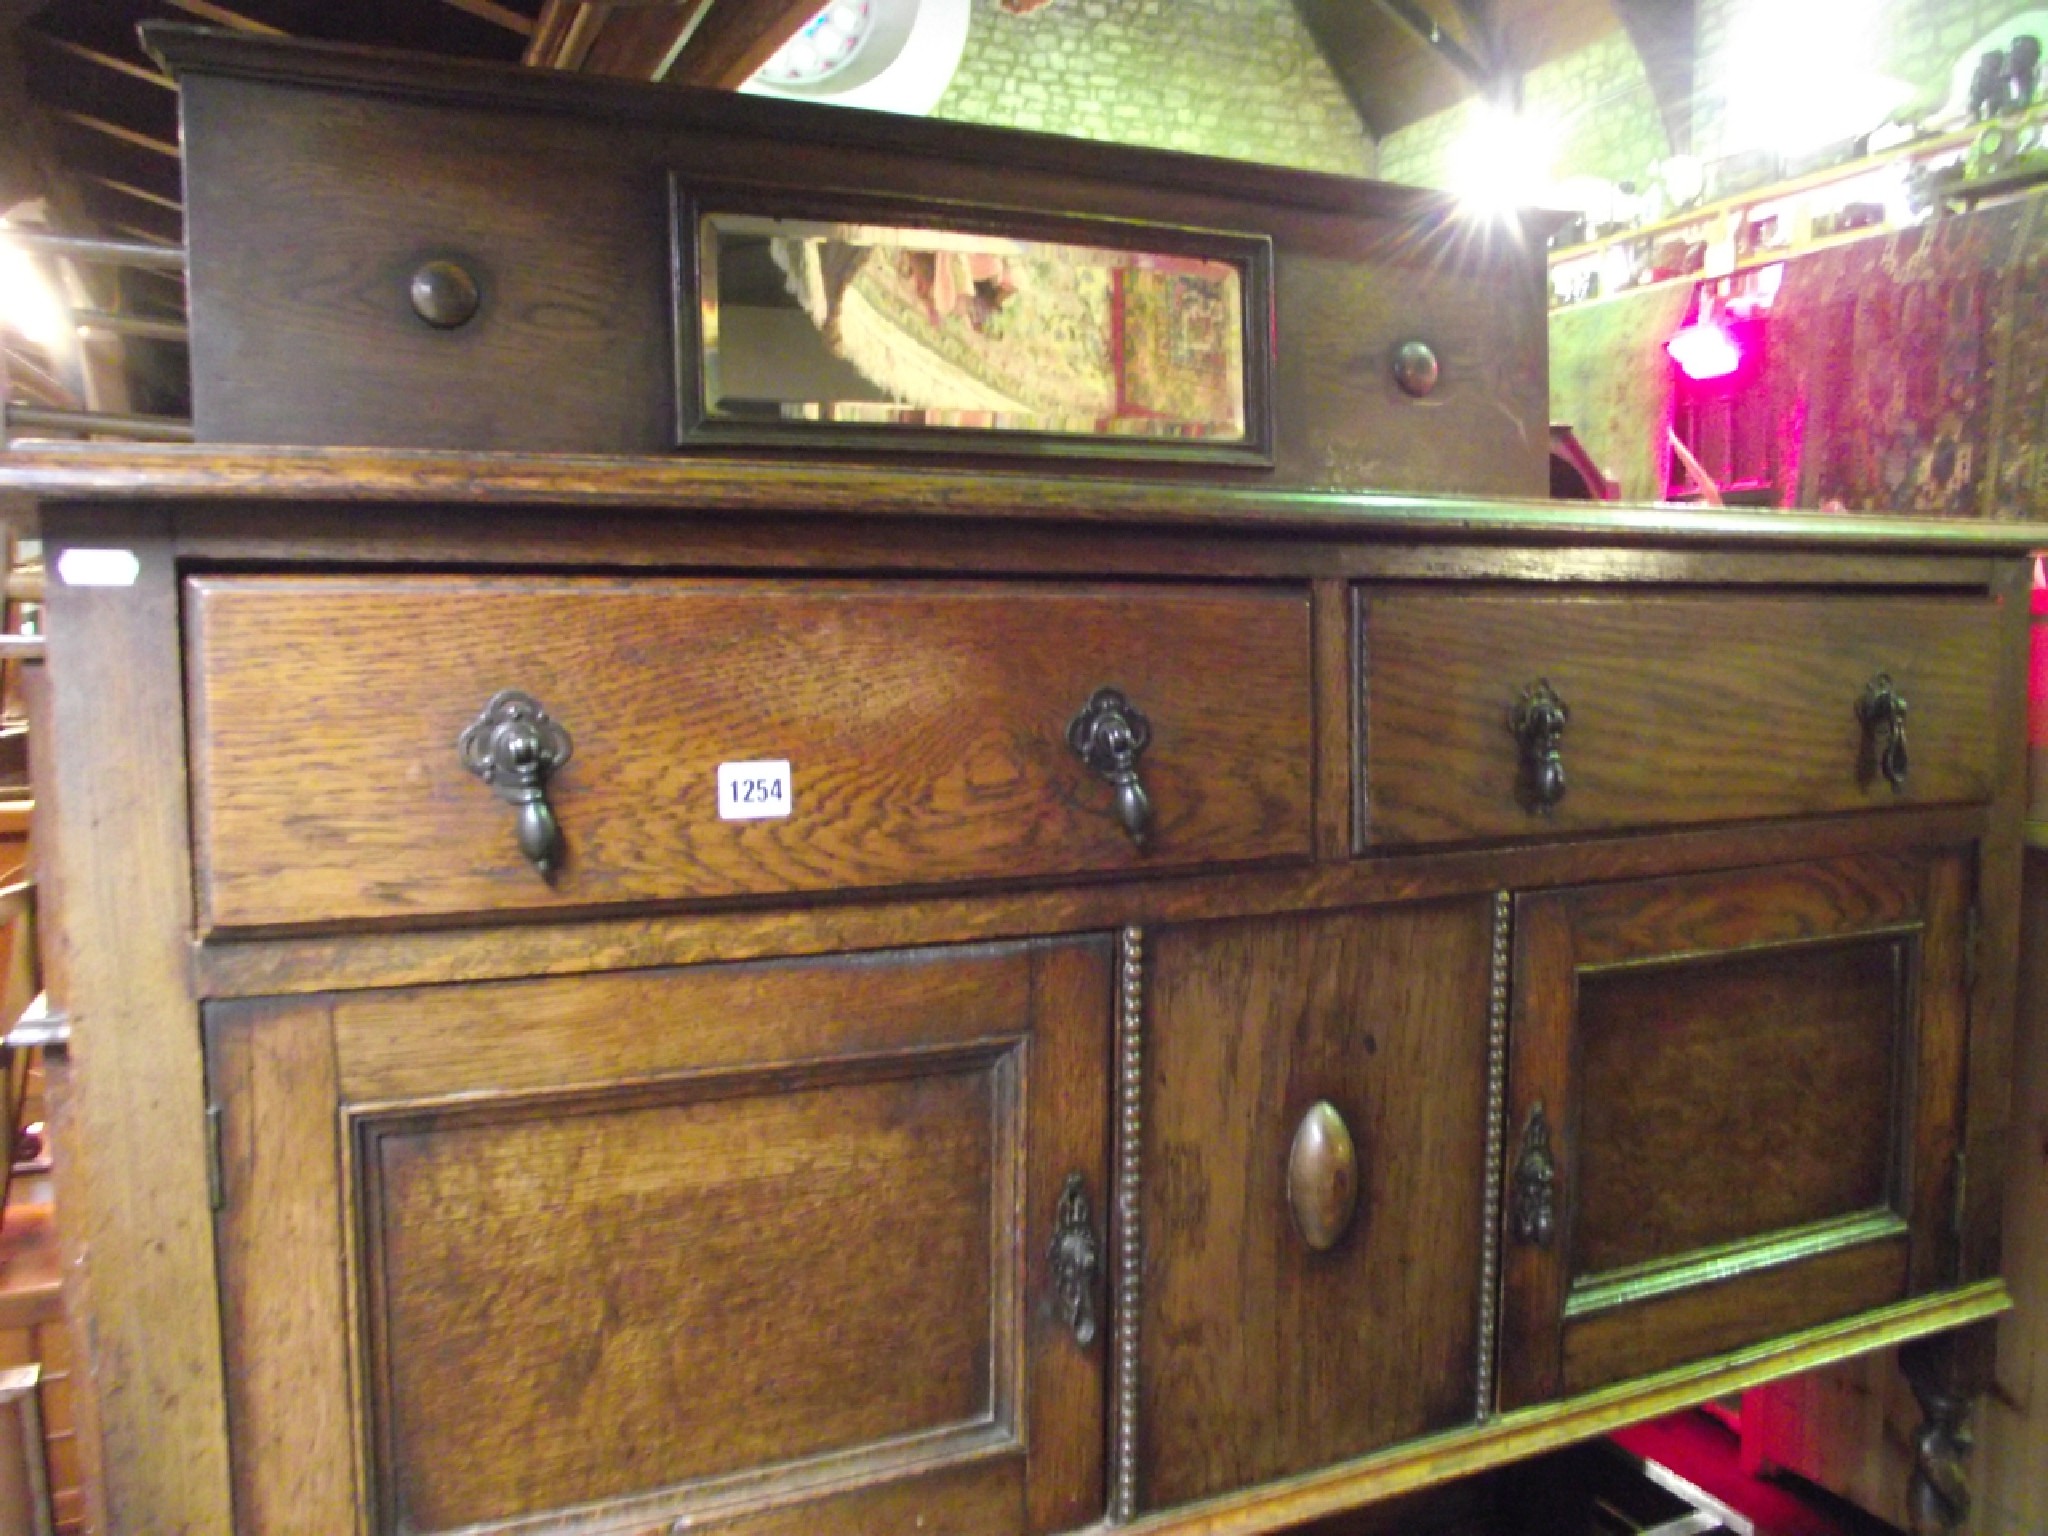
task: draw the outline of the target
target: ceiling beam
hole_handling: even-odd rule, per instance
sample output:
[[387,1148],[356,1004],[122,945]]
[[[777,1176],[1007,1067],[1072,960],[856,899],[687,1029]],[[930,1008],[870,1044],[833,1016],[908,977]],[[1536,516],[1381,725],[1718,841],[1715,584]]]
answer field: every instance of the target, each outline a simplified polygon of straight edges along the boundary
[[524,15],[492,0],[443,0],[443,3],[463,13],[501,28],[522,37],[531,37],[535,30],[535,23]]
[[563,0],[547,0],[533,29],[525,60],[528,65],[729,90],[742,84],[817,12],[824,0]]
[[714,0],[664,77],[677,83],[732,90],[743,84],[821,9],[820,0]]
[[172,249],[182,249],[183,244],[180,240],[141,226],[123,222],[110,221],[110,227],[118,231],[131,236],[151,245]]
[[1414,0],[1374,0],[1379,8],[1396,21],[1417,40],[1450,65],[1472,85],[1483,90],[1493,85],[1493,76],[1484,64],[1442,28],[1438,21]]
[[25,29],[22,35],[40,47],[56,51],[106,70],[153,85],[174,93],[178,87],[171,78],[159,70],[139,65],[90,47],[34,29]]
[[177,145],[106,119],[66,109],[60,109],[53,114],[58,120],[126,144],[152,151],[174,161],[180,160],[180,153]]
[[284,29],[255,20],[212,0],[162,0],[166,5],[190,15],[235,30],[270,36],[285,36]]
[[87,182],[168,211],[183,218],[183,206],[179,201],[115,178],[88,171],[82,173],[82,178]]
[[1695,0],[1612,0],[1619,18],[1641,59],[1673,153],[1691,153],[1696,54]]

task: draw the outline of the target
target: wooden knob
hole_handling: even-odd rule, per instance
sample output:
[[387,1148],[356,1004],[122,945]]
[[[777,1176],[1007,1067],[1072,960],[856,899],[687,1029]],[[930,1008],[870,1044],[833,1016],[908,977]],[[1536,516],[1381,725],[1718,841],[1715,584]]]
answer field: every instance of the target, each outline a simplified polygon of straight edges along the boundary
[[1402,391],[1415,398],[1425,398],[1433,392],[1440,378],[1440,364],[1432,348],[1420,341],[1410,341],[1397,348],[1392,371]]
[[460,327],[474,317],[480,305],[480,290],[475,278],[466,268],[452,261],[438,259],[426,262],[416,270],[411,278],[409,292],[414,310],[423,321],[436,328],[449,329]]
[[1288,1161],[1288,1200],[1296,1227],[1311,1251],[1327,1252],[1343,1238],[1353,1219],[1360,1191],[1356,1147],[1340,1112],[1328,1101],[1319,1101],[1306,1112],[1295,1133]]

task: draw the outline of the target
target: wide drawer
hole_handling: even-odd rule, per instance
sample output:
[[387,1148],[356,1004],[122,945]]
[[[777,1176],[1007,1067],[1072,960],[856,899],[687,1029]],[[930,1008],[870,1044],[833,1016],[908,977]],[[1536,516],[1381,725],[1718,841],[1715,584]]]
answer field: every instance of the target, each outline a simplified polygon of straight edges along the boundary
[[[1871,594],[1584,596],[1401,589],[1365,591],[1358,605],[1364,706],[1362,843],[1380,845],[1806,814],[1989,798],[1998,610],[1990,598]],[[1565,712],[1553,741],[1515,718],[1545,688]],[[1903,753],[1890,753],[1898,725],[1879,701],[1882,682],[1903,706]]]
[[[187,589],[197,882],[205,924],[249,926],[1155,869],[1213,862],[1305,858],[1310,848],[1311,715],[1307,596],[1299,589],[515,577],[223,577],[192,578]],[[567,758],[541,782],[560,836],[551,876],[522,856],[521,808],[468,766],[458,740],[505,690],[527,694],[566,734]],[[1069,738],[1072,724],[1102,689],[1117,689],[1146,722],[1135,773],[1150,813],[1141,843],[1123,824],[1118,787],[1082,760]],[[744,782],[721,801],[720,765],[770,764],[738,774],[768,799],[749,803]]]

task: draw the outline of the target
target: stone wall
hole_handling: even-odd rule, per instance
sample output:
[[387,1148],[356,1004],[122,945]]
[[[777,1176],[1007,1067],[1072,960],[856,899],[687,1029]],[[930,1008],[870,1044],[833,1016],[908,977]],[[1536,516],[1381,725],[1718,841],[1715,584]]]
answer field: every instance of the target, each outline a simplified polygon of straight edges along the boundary
[[[1618,29],[1600,41],[1529,72],[1523,84],[1524,109],[1533,118],[1556,126],[1558,175],[1590,175],[1616,181],[1639,179],[1671,150],[1642,61],[1626,34]],[[1383,179],[1437,187],[1449,185],[1453,150],[1478,108],[1469,101],[1389,135],[1380,143],[1379,173]]]
[[[1759,146],[1769,130],[1741,110],[1744,96],[1826,102],[1839,92],[1831,71],[1876,73],[1902,86],[1895,107],[1910,113],[1934,113],[1950,98],[1952,67],[1988,34],[2010,23],[2034,20],[2048,41],[2048,7],[2039,0],[1695,0],[1697,52],[1693,110],[1694,152],[1706,159]],[[1625,33],[1618,30],[1601,41],[1530,72],[1524,83],[1525,110],[1559,129],[1553,177],[1593,176],[1612,181],[1645,181],[1654,164],[1672,152],[1639,58]],[[1385,179],[1447,186],[1453,149],[1475,110],[1470,102],[1389,135],[1380,145],[1379,172]],[[1771,143],[1762,147],[1794,151],[1815,146]]]
[[1289,0],[1058,0],[1029,15],[1011,15],[992,0],[976,0],[962,62],[933,116],[1357,175],[1372,175],[1375,151],[1370,136]]

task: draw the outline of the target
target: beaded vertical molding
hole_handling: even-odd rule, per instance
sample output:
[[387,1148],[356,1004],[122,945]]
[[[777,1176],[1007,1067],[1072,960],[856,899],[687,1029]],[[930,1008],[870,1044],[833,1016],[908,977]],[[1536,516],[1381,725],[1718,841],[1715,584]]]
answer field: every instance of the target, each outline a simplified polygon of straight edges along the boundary
[[1481,1242],[1482,1265],[1479,1303],[1475,1406],[1475,1421],[1484,1423],[1492,1416],[1497,1350],[1503,1194],[1506,1145],[1507,1034],[1512,920],[1512,903],[1508,892],[1500,891],[1494,897],[1489,976],[1484,1187]]
[[1143,932],[1129,926],[1120,933],[1118,952],[1116,1112],[1116,1209],[1118,1241],[1113,1329],[1113,1437],[1109,1517],[1112,1523],[1123,1524],[1134,1518],[1136,1503],[1139,1331],[1143,1250],[1141,1224],[1143,1065]]

